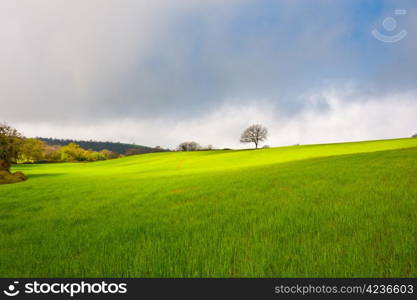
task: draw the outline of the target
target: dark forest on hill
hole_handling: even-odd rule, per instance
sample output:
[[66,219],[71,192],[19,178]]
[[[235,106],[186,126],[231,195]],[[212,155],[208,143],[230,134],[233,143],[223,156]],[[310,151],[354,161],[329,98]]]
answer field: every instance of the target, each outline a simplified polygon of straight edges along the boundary
[[71,143],[75,143],[79,145],[85,149],[90,149],[96,151],[100,151],[106,149],[119,154],[128,155],[149,153],[170,151],[159,147],[149,147],[140,145],[121,143],[110,142],[88,141],[77,140],[67,139],[45,138],[41,137],[36,137],[36,139],[40,140],[50,145],[58,145],[63,146],[67,145]]

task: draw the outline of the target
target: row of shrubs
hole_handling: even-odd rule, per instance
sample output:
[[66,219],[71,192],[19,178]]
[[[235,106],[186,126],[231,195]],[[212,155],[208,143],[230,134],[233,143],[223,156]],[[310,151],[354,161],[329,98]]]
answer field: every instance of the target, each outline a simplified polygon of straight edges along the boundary
[[30,138],[28,139],[24,139],[18,161],[20,163],[37,163],[60,162],[81,162],[83,161],[88,162],[104,160],[120,157],[118,154],[108,150],[94,151],[90,149],[83,149],[78,144],[72,143],[64,146],[54,145],[49,145],[37,139]]

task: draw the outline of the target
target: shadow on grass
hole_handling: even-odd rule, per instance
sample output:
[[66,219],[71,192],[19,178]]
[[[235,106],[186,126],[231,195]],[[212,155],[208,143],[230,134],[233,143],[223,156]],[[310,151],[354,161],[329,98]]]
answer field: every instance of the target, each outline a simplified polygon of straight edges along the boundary
[[28,180],[35,178],[50,178],[57,177],[65,175],[65,173],[51,173],[49,174],[31,174],[27,175],[25,174],[28,178]]

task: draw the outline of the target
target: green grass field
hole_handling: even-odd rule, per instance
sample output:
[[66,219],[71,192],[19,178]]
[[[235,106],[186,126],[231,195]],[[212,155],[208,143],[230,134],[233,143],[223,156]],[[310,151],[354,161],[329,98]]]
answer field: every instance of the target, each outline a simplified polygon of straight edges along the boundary
[[0,186],[0,277],[417,277],[417,138],[353,143],[298,146],[253,150],[148,154],[95,163],[20,165],[14,168],[28,175],[30,180],[22,183]]

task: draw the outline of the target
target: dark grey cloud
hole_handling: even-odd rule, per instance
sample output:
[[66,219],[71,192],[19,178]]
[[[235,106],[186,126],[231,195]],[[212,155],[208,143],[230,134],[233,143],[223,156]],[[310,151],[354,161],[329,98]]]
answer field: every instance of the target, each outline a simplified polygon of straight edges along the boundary
[[[228,125],[230,134],[224,134],[223,145],[245,124],[255,121],[270,120],[276,127],[311,119],[305,117],[308,111],[319,118],[339,111],[340,106],[335,107],[328,92],[336,90],[338,102],[354,110],[357,103],[364,105],[364,112],[368,102],[377,106],[378,98],[385,99],[385,106],[391,106],[393,101],[413,103],[417,70],[416,4],[411,1],[381,1],[377,4],[352,1],[256,1],[244,0],[228,1],[158,0],[154,1],[112,0],[70,1],[58,0],[18,1],[4,0],[0,5],[0,107],[0,119],[23,127],[28,134],[64,136],[88,134],[87,138],[101,138],[171,145],[188,138],[186,131],[190,124],[201,131],[201,136],[210,136],[213,131],[206,123],[215,120],[217,129],[228,122],[224,119],[235,120]],[[384,16],[390,14],[399,2],[409,13],[399,24],[409,30],[406,40],[394,45],[383,44],[372,37],[369,31],[379,26]],[[146,135],[147,131],[157,131],[159,142]],[[380,134],[371,130],[363,136],[378,138]],[[272,120],[279,118],[289,123],[283,124]],[[408,122],[401,131],[411,130]],[[103,128],[112,133],[102,134]],[[190,132],[190,137],[199,138]]]

